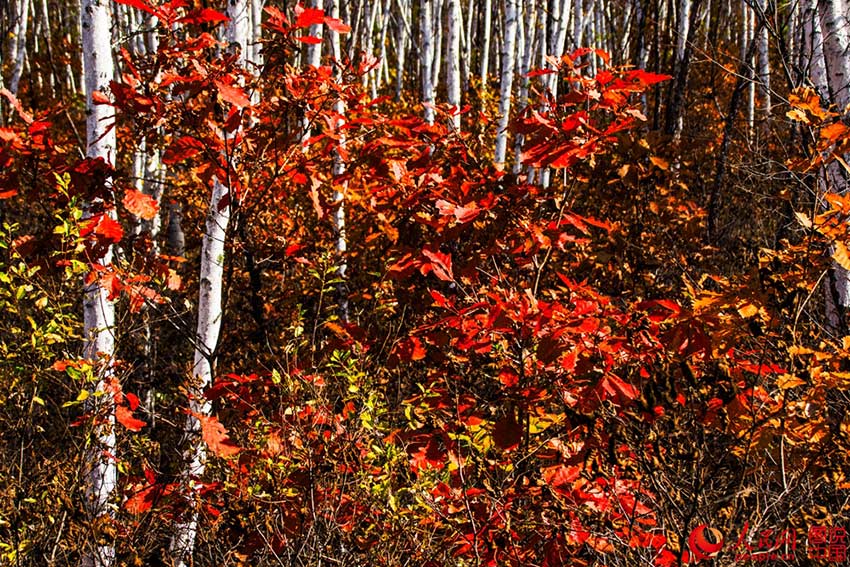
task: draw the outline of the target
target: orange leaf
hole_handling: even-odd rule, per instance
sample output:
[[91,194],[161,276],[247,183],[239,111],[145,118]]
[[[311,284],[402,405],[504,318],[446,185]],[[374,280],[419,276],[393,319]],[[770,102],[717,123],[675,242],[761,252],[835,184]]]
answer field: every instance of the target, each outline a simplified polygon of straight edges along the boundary
[[841,241],[836,241],[834,244],[834,250],[831,258],[843,268],[850,271],[850,257],[848,257],[848,251],[846,246]]
[[219,80],[213,81],[218,89],[219,96],[226,102],[228,102],[241,109],[250,105],[250,100],[241,87],[237,86],[229,85]]
[[141,514],[151,509],[157,496],[157,492],[161,491],[161,487],[155,485],[149,486],[137,492],[126,501],[124,505],[125,509],[130,513],[136,515]]
[[155,218],[160,207],[154,198],[144,193],[131,189],[127,189],[123,199],[123,203],[126,209],[132,214],[145,220],[151,220]]
[[212,452],[216,455],[222,458],[227,458],[235,455],[241,450],[228,437],[226,428],[213,416],[206,416],[195,413],[195,417],[201,422],[202,438]]
[[147,423],[134,417],[133,416],[133,412],[127,406],[121,405],[117,405],[115,408],[115,417],[118,422],[129,430],[139,432]]
[[431,261],[422,264],[421,272],[426,276],[428,272],[433,271],[436,277],[444,281],[453,281],[452,266],[451,256],[447,254],[425,248],[422,252],[425,257]]

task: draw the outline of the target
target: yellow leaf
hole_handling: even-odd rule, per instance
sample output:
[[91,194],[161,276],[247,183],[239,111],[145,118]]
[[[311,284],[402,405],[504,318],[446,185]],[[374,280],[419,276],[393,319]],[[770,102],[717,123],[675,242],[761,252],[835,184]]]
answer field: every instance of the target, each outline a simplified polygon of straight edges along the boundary
[[805,381],[796,376],[788,374],[784,374],[777,379],[777,387],[782,390],[792,389],[798,386],[805,385]]
[[799,212],[795,212],[794,214],[800,224],[807,229],[810,229],[814,226],[811,220],[806,214]]
[[843,268],[850,271],[850,257],[848,257],[848,251],[845,245],[841,241],[836,241],[833,246],[834,250],[831,258]]
[[668,161],[662,158],[655,156],[650,156],[650,162],[660,169],[665,171],[669,170],[670,165]]
[[758,312],[758,308],[754,305],[750,303],[747,303],[742,306],[738,308],[738,312],[742,318],[746,319],[755,316]]

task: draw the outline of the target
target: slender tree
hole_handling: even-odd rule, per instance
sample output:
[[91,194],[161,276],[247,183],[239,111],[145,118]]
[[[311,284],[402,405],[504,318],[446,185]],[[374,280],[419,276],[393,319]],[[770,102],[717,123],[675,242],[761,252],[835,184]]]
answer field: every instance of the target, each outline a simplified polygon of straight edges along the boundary
[[433,123],[434,119],[434,113],[433,106],[435,89],[432,76],[434,53],[434,37],[432,24],[433,4],[433,0],[422,0],[420,8],[420,13],[421,49],[419,61],[420,65],[422,92],[422,98],[425,105],[424,115],[426,122]]
[[[231,205],[222,203],[231,193],[224,180],[215,178],[206,218],[205,230],[202,242],[197,324],[195,336],[191,384],[189,388],[189,411],[184,428],[184,436],[187,446],[184,456],[186,463],[184,473],[186,481],[194,489],[194,483],[203,476],[206,465],[206,449],[201,439],[201,419],[212,414],[212,403],[204,397],[204,390],[211,385],[214,377],[215,357],[223,315],[222,295],[223,291],[223,272],[228,225],[230,220]],[[197,498],[193,498],[190,508],[182,519],[176,523],[170,546],[172,561],[176,567],[185,567],[192,564],[192,556],[197,535],[199,515]],[[229,18],[226,34],[229,42],[240,46],[238,62],[244,67],[248,53],[250,26],[250,8],[247,0],[233,0],[228,3],[227,14]],[[225,161],[231,161],[233,148],[231,142],[225,139]]]
[[492,25],[492,0],[484,0],[482,8],[483,21],[482,24],[482,33],[480,45],[480,66],[479,75],[482,87],[486,89],[489,72],[489,61]]
[[[84,288],[84,357],[93,362],[99,370],[99,380],[95,388],[95,395],[89,396],[89,408],[96,420],[93,435],[89,442],[85,460],[84,478],[85,486],[85,507],[91,521],[113,514],[110,504],[117,482],[117,469],[114,455],[116,444],[114,402],[111,392],[114,376],[113,369],[115,318],[114,307],[107,290],[100,285],[96,277]],[[111,44],[112,19],[108,3],[104,0],[83,0],[81,18],[83,62],[85,71],[87,159],[103,160],[110,167],[115,161],[116,138],[115,130],[110,123],[112,112],[108,106],[94,103],[92,94],[96,92],[107,93],[114,74]],[[115,564],[115,549],[112,543],[93,542],[82,559],[82,567],[106,567]],[[114,210],[102,197],[88,204],[86,215],[93,219],[98,214],[114,221]],[[111,265],[113,252],[111,244],[101,258],[92,258],[93,262],[105,266]]]
[[448,35],[447,64],[447,79],[448,101],[456,110],[451,120],[455,129],[459,130],[461,126],[460,116],[459,112],[461,103],[460,44],[462,18],[460,0],[449,0]]
[[496,139],[494,162],[500,167],[504,164],[506,157],[508,131],[514,75],[516,63],[516,48],[517,12],[518,0],[505,0],[505,36],[502,60],[502,70],[501,74],[498,131]]
[[26,45],[27,32],[28,28],[30,0],[19,0],[18,4],[17,19],[15,27],[13,43],[14,47],[13,58],[14,65],[9,88],[13,94],[17,94],[21,77],[22,76],[27,56]]

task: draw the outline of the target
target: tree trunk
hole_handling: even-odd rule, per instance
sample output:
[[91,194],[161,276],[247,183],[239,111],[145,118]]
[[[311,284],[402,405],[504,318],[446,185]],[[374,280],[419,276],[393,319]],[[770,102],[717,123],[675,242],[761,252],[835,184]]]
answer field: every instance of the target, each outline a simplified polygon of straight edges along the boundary
[[[332,217],[332,221],[336,239],[336,274],[339,281],[336,287],[338,311],[338,315],[342,321],[347,323],[349,319],[348,288],[346,280],[347,274],[347,247],[345,205],[346,186],[339,187],[337,180],[345,173],[346,166],[340,151],[335,150],[333,157],[334,190],[333,195],[334,202],[338,203]],[[345,144],[345,134],[341,129],[345,122],[346,104],[341,98],[334,102],[334,110],[336,117],[334,126],[339,136],[339,143],[343,148]],[[336,80],[342,81],[341,49],[339,34],[332,31],[331,38],[331,46],[334,59],[341,63],[336,68]],[[332,0],[331,17],[339,18],[339,0]]]
[[[95,522],[104,517],[111,517],[112,511],[109,503],[117,485],[117,470],[114,455],[116,447],[114,401],[109,389],[115,379],[113,371],[115,313],[113,302],[109,300],[107,291],[96,280],[84,287],[84,357],[98,363],[100,379],[94,390],[104,394],[89,396],[88,410],[96,417],[93,435],[86,453],[84,467],[85,507],[90,521]],[[110,165],[115,163],[116,135],[109,122],[114,111],[107,105],[93,104],[92,95],[96,90],[107,94],[114,73],[111,45],[112,20],[108,3],[104,0],[83,0],[81,15],[83,62],[85,68],[87,157],[91,159],[101,159]],[[106,567],[115,563],[115,549],[112,543],[93,542],[80,561],[83,567]],[[98,198],[87,206],[87,215],[109,206]],[[111,265],[113,252],[111,245],[97,262],[103,266]],[[114,218],[114,207],[105,213]]]
[[[818,0],[817,5],[819,20],[823,36],[823,51],[827,82],[831,101],[846,120],[850,101],[850,40],[848,5],[845,0]],[[833,263],[828,285],[825,290],[828,324],[837,333],[846,333],[848,326],[847,316],[850,312],[850,272],[837,263]],[[845,194],[848,188],[848,181],[840,166],[833,162],[825,170],[827,190]]]
[[494,160],[497,167],[502,167],[506,158],[508,127],[510,116],[512,91],[516,59],[516,50],[517,8],[518,0],[505,0],[505,38],[501,73],[498,132],[496,137],[495,156]]
[[422,86],[422,95],[423,103],[425,107],[424,112],[425,121],[431,125],[434,120],[434,111],[433,107],[434,99],[434,87],[432,77],[432,66],[434,55],[433,41],[434,43],[432,24],[433,4],[433,0],[422,0],[420,18],[421,42],[422,49],[420,55],[420,67]]
[[[322,50],[323,43],[317,43],[307,45],[307,65],[318,68],[321,64]],[[324,24],[320,23],[311,25],[309,29],[309,35],[322,40]],[[309,4],[310,8],[317,9],[322,9],[322,4],[321,0],[312,0]],[[254,4],[256,0],[251,3]]]
[[768,13],[767,15],[768,4],[767,0],[757,0],[758,16],[763,23],[759,28],[757,36],[757,48],[758,52],[757,65],[757,73],[762,99],[762,113],[765,127],[767,127],[770,114],[771,101],[770,82],[769,48],[768,27]]
[[480,56],[480,68],[479,72],[482,89],[486,89],[488,83],[489,67],[489,62],[492,22],[492,0],[485,0],[482,8],[483,12],[482,34]]
[[459,131],[461,127],[460,111],[461,99],[460,50],[461,12],[459,0],[449,0],[448,37],[447,62],[447,79],[448,101],[455,109],[451,121],[454,128]]
[[[214,179],[206,220],[205,231],[202,241],[198,313],[192,371],[192,379],[189,389],[189,412],[184,427],[184,437],[186,444],[184,478],[193,491],[189,509],[175,525],[170,547],[172,562],[177,567],[186,567],[193,564],[192,559],[198,527],[199,515],[197,494],[193,483],[203,476],[206,463],[206,448],[201,439],[201,423],[198,417],[211,416],[212,404],[204,396],[205,389],[211,385],[214,377],[215,357],[223,315],[222,295],[223,291],[223,271],[227,233],[231,210],[230,203],[220,206],[224,198],[233,195],[222,180]],[[230,43],[238,43],[240,47],[239,63],[244,66],[248,55],[250,24],[248,0],[231,0],[228,4],[227,14],[230,19],[227,28],[227,38]],[[228,150],[233,152],[225,139],[225,161],[233,162]]]
[[9,90],[14,94],[17,95],[20,80],[23,73],[24,65],[27,56],[26,47],[26,40],[28,25],[30,0],[19,0],[18,19],[15,28],[15,51],[14,66],[10,82]]
[[850,17],[846,0],[818,0],[818,10],[820,23],[823,36],[823,51],[831,100],[838,106],[838,112],[845,113],[850,102],[850,21]]

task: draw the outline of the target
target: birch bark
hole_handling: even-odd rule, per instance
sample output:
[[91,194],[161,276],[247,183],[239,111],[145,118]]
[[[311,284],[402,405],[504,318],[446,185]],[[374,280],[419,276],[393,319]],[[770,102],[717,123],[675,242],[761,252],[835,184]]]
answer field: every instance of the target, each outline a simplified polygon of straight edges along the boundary
[[[211,385],[214,377],[215,353],[218,343],[223,315],[222,297],[223,289],[223,273],[227,232],[231,212],[229,203],[222,206],[223,200],[230,194],[230,190],[222,180],[214,179],[202,242],[198,312],[192,372],[192,382],[190,386],[189,414],[184,425],[184,436],[187,446],[184,456],[186,464],[183,474],[193,492],[193,497],[189,512],[175,524],[169,550],[173,564],[177,567],[187,567],[193,564],[192,558],[199,524],[198,501],[194,496],[194,482],[203,476],[207,457],[206,448],[201,439],[201,423],[197,416],[211,416],[213,406],[204,396],[204,390]],[[239,63],[244,66],[249,52],[250,8],[247,0],[229,0],[227,14],[230,19],[226,32],[228,41],[240,45]],[[232,148],[225,139],[225,146],[231,154]],[[232,161],[231,155],[225,155],[225,160]]]
[[[108,456],[114,454],[116,447],[114,401],[109,389],[114,378],[112,362],[115,347],[114,332],[115,316],[113,302],[108,299],[108,293],[96,280],[84,287],[84,358],[98,362],[100,378],[94,390],[102,394],[89,396],[88,409],[97,419],[84,461],[85,508],[90,520],[113,515],[110,501],[117,485],[117,471],[115,459]],[[93,104],[92,95],[95,91],[109,93],[108,86],[114,72],[111,45],[112,18],[107,0],[83,0],[80,21],[82,33],[83,64],[85,69],[87,158],[102,159],[109,164],[114,164],[116,143],[115,131],[108,122],[113,112],[109,106]],[[93,542],[81,560],[82,567],[109,567],[115,563],[115,549],[112,543]],[[113,251],[111,245],[97,263],[107,267],[112,261]],[[103,208],[105,203],[100,199],[88,204],[87,215],[95,209]],[[108,214],[114,217],[113,210]]]
[[14,43],[15,47],[14,62],[14,66],[10,82],[9,91],[16,95],[18,91],[19,85],[27,55],[26,48],[26,40],[28,25],[30,0],[20,0],[18,4],[19,8],[17,16],[18,20],[15,27],[15,34]]
[[447,67],[447,79],[448,103],[456,108],[451,120],[453,127],[459,131],[461,127],[460,113],[461,93],[460,56],[461,15],[460,0],[449,0]]
[[423,0],[421,4],[420,22],[421,38],[420,68],[422,85],[422,97],[425,108],[424,113],[425,121],[431,125],[434,120],[434,112],[433,108],[434,98],[434,87],[432,77],[432,66],[434,55],[434,41],[432,24],[433,4],[432,0]]
[[[335,180],[333,196],[334,202],[338,203],[332,217],[333,226],[336,237],[336,271],[339,282],[336,289],[339,317],[344,323],[349,321],[348,287],[346,282],[347,272],[347,247],[345,201],[346,186],[339,186]],[[341,129],[345,122],[346,104],[342,99],[337,99],[334,103],[334,111],[336,115],[334,127],[338,133],[340,146],[344,147],[345,143],[344,133]],[[332,55],[337,62],[335,76],[337,82],[342,80],[341,48],[339,34],[331,31],[331,41]],[[333,168],[332,172],[335,179],[340,178],[345,172],[346,166],[340,151],[335,150],[333,156]],[[339,18],[339,0],[332,0],[331,13],[332,18]]]
[[506,158],[508,132],[507,132],[510,116],[512,92],[516,59],[516,48],[517,12],[518,0],[505,0],[505,38],[501,72],[498,133],[496,139],[494,160],[497,167],[502,167]]
[[486,88],[488,79],[489,69],[489,62],[492,22],[492,0],[485,0],[482,8],[483,14],[482,35],[480,57],[480,68],[479,73],[482,88]]

